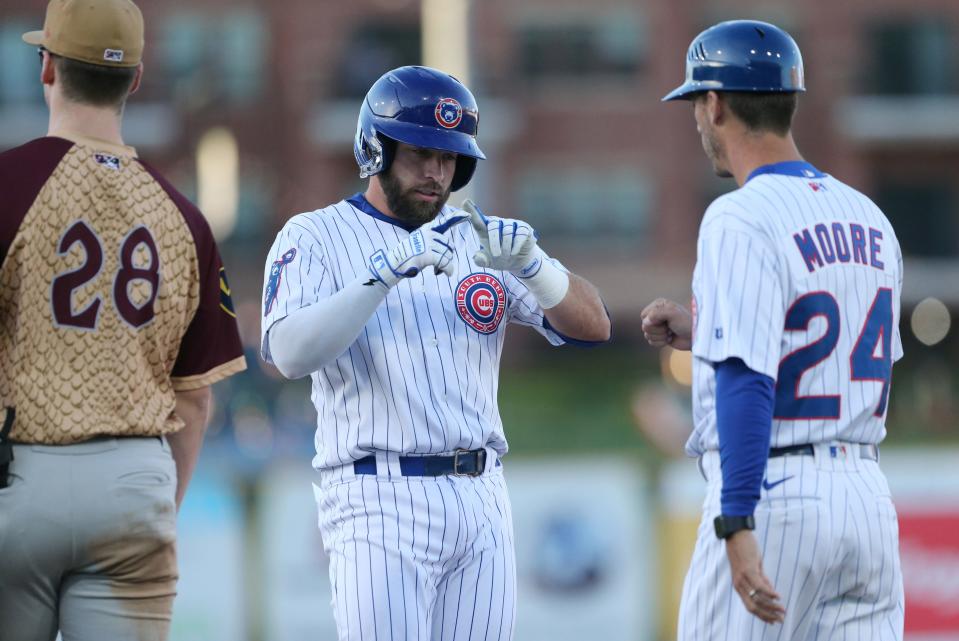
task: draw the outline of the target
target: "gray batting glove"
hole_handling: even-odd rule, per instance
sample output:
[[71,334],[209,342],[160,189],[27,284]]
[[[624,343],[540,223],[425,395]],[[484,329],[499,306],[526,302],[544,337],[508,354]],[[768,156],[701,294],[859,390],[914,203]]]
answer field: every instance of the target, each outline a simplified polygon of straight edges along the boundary
[[369,268],[373,277],[387,288],[391,288],[402,279],[415,277],[426,267],[432,266],[436,274],[443,273],[450,277],[454,275],[453,259],[455,255],[455,251],[446,234],[453,227],[467,220],[467,216],[457,214],[439,223],[432,221],[421,226],[412,232],[409,237],[387,251],[379,250],[370,256]]

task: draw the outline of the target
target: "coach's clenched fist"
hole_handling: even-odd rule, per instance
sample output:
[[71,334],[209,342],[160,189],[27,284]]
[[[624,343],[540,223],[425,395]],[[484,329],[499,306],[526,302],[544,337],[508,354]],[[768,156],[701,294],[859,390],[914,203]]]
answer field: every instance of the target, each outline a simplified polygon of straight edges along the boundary
[[692,342],[692,316],[689,311],[682,306],[670,300],[659,298],[648,305],[641,313],[643,333],[649,344],[655,347],[662,347],[668,345],[680,350],[690,350]]

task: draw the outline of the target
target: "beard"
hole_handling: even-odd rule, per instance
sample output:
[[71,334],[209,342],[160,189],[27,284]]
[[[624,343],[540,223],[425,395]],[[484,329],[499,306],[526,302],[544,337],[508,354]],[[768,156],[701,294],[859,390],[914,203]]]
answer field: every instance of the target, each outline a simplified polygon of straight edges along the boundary
[[714,172],[718,177],[725,178],[733,177],[733,174],[721,164],[721,160],[725,155],[725,151],[722,144],[711,131],[704,130],[702,134],[702,143],[704,151],[711,162],[713,166]]
[[[401,220],[418,226],[434,220],[448,200],[451,191],[449,187],[444,191],[438,183],[434,182],[427,184],[414,186],[406,189],[391,171],[379,175],[381,185],[391,212]],[[417,200],[414,192],[417,187],[433,191],[439,194],[437,201],[432,203]]]

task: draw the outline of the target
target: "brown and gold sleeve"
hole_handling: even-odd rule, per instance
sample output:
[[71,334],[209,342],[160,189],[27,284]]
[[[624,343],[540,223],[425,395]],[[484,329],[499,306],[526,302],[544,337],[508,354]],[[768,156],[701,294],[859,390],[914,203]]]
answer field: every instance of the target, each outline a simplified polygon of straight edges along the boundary
[[209,225],[198,209],[147,164],[142,164],[161,185],[177,206],[191,230],[196,250],[200,294],[198,307],[182,339],[171,375],[174,390],[181,391],[195,389],[209,385],[245,369],[246,365],[226,273]]

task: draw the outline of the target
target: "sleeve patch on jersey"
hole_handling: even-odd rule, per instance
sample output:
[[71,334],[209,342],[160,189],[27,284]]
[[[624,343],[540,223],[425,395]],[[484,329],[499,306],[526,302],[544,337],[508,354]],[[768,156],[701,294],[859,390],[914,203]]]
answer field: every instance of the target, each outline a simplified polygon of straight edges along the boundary
[[265,293],[264,306],[264,318],[272,311],[272,307],[277,298],[283,270],[285,266],[292,262],[296,255],[296,249],[292,248],[283,254],[280,260],[274,261],[270,270],[270,274]]
[[220,308],[230,316],[236,319],[236,315],[231,296],[231,292],[226,275],[225,268],[221,266],[219,272],[220,296]]

